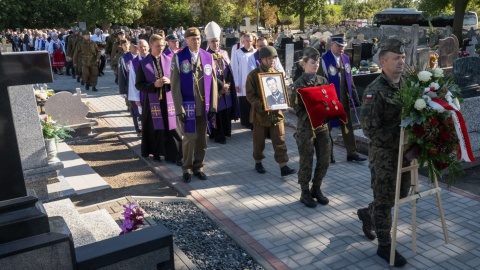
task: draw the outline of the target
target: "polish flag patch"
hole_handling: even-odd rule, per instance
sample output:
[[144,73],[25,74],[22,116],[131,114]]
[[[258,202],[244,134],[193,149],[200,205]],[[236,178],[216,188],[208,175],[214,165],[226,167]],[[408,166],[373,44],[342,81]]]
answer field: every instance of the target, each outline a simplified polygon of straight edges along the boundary
[[371,100],[373,96],[372,94],[368,94],[364,97],[368,100]]

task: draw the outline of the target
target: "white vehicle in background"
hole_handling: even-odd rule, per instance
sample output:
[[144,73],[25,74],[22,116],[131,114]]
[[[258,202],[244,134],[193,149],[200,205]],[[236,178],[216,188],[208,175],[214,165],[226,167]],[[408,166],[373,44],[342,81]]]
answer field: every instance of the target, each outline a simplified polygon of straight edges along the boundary
[[[246,17],[242,19],[242,25],[240,25],[240,31],[257,32],[257,26],[256,24],[251,24],[250,19],[249,17]],[[262,34],[266,34],[269,32],[263,26],[259,26],[258,29],[258,31],[262,33]]]

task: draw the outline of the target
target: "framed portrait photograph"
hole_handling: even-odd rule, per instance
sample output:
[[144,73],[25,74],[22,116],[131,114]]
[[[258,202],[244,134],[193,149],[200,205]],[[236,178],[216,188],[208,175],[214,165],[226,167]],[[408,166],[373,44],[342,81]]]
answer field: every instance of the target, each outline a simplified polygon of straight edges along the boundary
[[260,86],[265,111],[281,110],[288,108],[288,95],[286,90],[284,78],[282,73],[258,73],[259,78]]

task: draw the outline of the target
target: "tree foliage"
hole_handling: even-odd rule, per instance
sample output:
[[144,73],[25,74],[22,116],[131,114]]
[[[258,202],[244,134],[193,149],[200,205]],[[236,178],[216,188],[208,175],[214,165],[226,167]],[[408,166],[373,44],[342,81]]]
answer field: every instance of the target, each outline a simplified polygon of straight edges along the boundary
[[433,16],[443,12],[449,12],[453,9],[455,13],[454,18],[453,33],[458,38],[460,43],[462,43],[462,38],[463,18],[468,7],[476,6],[480,4],[480,0],[422,0],[419,5],[419,9],[425,12],[429,16]]
[[299,17],[300,21],[300,30],[304,30],[305,24],[305,17],[313,15],[320,9],[325,9],[326,4],[326,0],[264,0],[271,4],[278,6],[281,12],[287,15],[294,15]]
[[371,0],[367,2],[362,2],[360,3],[356,0],[345,0],[342,9],[342,13],[345,19],[366,19],[373,18],[374,14],[384,9],[392,7],[392,1],[388,0]]

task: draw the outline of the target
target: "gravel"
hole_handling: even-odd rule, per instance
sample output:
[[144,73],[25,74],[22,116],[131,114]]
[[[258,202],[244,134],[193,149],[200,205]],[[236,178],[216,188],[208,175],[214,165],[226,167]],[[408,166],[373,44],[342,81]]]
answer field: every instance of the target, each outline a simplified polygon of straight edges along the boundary
[[139,201],[139,205],[158,223],[165,225],[168,229],[172,231],[174,242],[199,269],[211,270],[214,269],[229,269],[256,270],[264,269],[233,240],[224,232],[198,208],[191,202],[163,202]]

